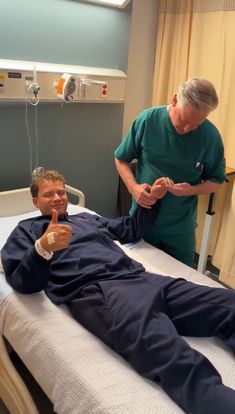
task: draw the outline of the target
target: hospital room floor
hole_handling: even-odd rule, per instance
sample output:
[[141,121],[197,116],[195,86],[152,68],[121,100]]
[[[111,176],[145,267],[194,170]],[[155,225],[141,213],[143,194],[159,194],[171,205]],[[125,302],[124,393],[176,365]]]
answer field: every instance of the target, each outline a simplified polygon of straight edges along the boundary
[[[55,414],[53,407],[51,403],[45,394],[41,389],[27,369],[16,354],[13,352],[11,356],[12,361],[15,366],[19,372],[31,393],[32,396],[40,414]],[[0,401],[0,414],[11,414],[6,408],[1,400]]]

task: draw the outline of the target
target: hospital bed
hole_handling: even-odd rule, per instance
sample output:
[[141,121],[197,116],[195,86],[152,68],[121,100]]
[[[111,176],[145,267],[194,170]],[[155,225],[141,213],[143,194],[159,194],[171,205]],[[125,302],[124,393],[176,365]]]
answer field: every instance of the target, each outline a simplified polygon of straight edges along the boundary
[[[13,365],[9,356],[8,344],[13,348],[51,401],[55,412],[59,414],[179,414],[183,411],[164,393],[158,385],[141,377],[127,362],[81,326],[73,319],[65,305],[55,306],[43,292],[27,295],[14,292],[6,282],[3,269],[0,269],[0,397],[12,414],[39,414],[33,399]],[[135,244],[121,246],[128,255],[143,263],[147,270],[175,277],[179,276],[194,282],[211,286],[221,286],[216,282],[172,258],[168,255],[141,240]],[[19,220],[39,214],[32,205],[29,188],[0,192],[0,248]],[[218,340],[211,338],[186,338],[190,345],[207,356],[221,374],[225,384],[235,389],[235,360],[231,352]],[[79,202],[70,203],[68,208],[70,215],[86,210],[84,196],[79,190],[67,186],[68,193],[78,197]]]

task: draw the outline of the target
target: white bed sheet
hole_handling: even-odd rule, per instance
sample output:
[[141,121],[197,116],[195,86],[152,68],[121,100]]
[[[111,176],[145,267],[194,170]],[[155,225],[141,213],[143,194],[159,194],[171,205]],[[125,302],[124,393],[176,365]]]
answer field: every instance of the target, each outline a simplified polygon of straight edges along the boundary
[[[31,295],[25,295],[14,292],[5,297],[2,306],[0,325],[1,332],[6,337],[52,402],[56,413],[61,414],[163,414],[178,414],[182,412],[161,389],[158,385],[146,380],[140,376],[121,358],[81,326],[74,320],[65,306],[54,306],[43,292]],[[194,282],[223,288],[212,280],[177,261],[159,250],[142,241],[134,245],[123,246],[124,250],[132,257],[142,262],[149,271],[183,277]],[[235,389],[235,365],[234,356],[219,341],[212,338],[185,338],[191,345],[208,357],[221,374],[225,384]]]

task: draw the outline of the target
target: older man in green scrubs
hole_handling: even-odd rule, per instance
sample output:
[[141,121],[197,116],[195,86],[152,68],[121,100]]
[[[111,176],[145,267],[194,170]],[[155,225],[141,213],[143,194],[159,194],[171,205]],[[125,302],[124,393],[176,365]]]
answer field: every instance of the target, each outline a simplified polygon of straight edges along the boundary
[[[157,178],[165,177],[162,184],[164,196],[161,200],[160,210],[153,226],[145,235],[145,240],[165,251],[172,256],[188,265],[192,265],[193,261],[195,244],[195,235],[198,195],[216,192],[224,182],[225,176],[225,166],[223,142],[217,129],[207,118],[210,112],[218,106],[218,98],[214,86],[204,78],[191,78],[180,86],[170,105],[158,106],[143,111],[136,119],[122,142],[115,152],[115,162],[118,171],[133,199],[131,210],[131,215],[136,207],[136,203],[150,209],[155,200],[151,188]],[[130,167],[130,162],[134,159],[138,160],[135,177]]]

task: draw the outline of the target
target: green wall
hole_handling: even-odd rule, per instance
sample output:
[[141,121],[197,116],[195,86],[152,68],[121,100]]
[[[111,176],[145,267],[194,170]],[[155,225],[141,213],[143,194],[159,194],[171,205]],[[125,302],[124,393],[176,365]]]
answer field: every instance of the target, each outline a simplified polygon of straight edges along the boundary
[[[0,34],[1,41],[0,48],[0,59],[26,60],[121,69],[126,73],[127,67],[130,22],[131,18],[131,4],[124,9],[108,8],[73,0],[0,0],[1,19]],[[47,168],[58,168],[65,176],[68,184],[80,187],[86,194],[87,206],[104,215],[112,216],[116,214],[118,179],[113,160],[113,152],[121,139],[123,116],[123,104],[86,104],[82,103],[63,105],[59,103],[40,103],[37,108],[39,148],[39,164]],[[0,190],[27,186],[30,180],[29,146],[27,138],[25,119],[25,103],[0,103],[0,123],[1,127],[0,138],[1,149],[0,154]],[[35,107],[28,107],[28,116],[34,156],[35,156]]]

